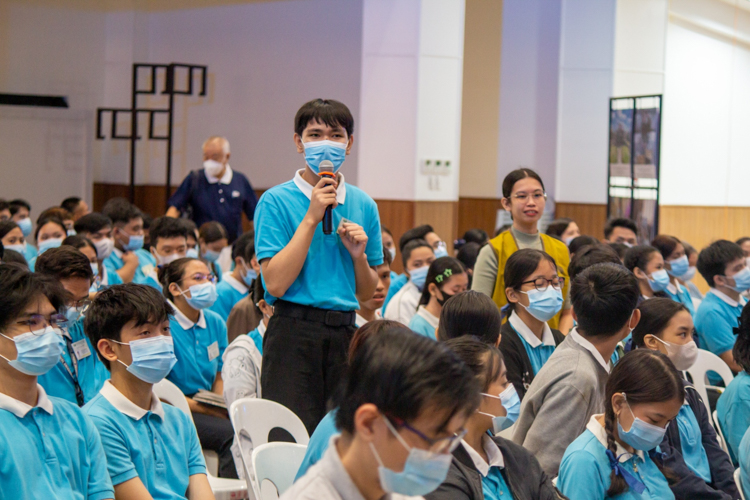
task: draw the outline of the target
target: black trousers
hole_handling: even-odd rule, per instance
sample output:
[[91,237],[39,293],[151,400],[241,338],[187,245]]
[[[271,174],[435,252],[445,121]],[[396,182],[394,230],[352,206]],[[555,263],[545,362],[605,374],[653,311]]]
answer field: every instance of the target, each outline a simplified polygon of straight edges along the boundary
[[233,428],[230,420],[203,414],[193,413],[193,418],[202,448],[208,449],[214,451],[218,454],[219,461],[218,472],[219,477],[236,479],[238,477],[231,448],[233,442],[234,434]]
[[355,328],[352,324],[332,326],[323,322],[313,321],[285,315],[284,310],[289,309],[290,304],[286,303],[284,308],[277,306],[264,336],[261,377],[262,397],[280,403],[293,411],[303,421],[310,436],[327,412],[327,404],[338,389],[343,378],[347,362],[347,353]]

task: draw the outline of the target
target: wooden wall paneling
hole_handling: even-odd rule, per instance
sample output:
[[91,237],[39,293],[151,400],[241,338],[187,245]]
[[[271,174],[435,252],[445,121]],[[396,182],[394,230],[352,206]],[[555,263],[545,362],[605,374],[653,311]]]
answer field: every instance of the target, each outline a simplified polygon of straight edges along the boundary
[[[415,202],[411,201],[395,200],[375,200],[377,204],[382,227],[387,227],[392,233],[396,244],[398,247],[398,241],[402,234],[409,229],[415,226]],[[392,269],[398,273],[403,273],[403,268],[400,251],[397,250],[397,254],[396,259],[392,265]]]
[[445,202],[417,201],[415,204],[415,213],[414,226],[425,224],[431,225],[435,231],[447,243],[448,251],[452,256],[453,246],[453,242],[457,235],[458,213],[458,202]]
[[582,234],[589,235],[602,240],[604,236],[603,231],[606,221],[607,205],[603,204],[567,203],[559,202],[555,205],[557,218],[568,217],[574,220],[579,227]]
[[475,228],[483,229],[492,237],[496,229],[497,211],[502,208],[500,199],[490,198],[460,198],[458,204],[458,212],[457,237],[461,237],[467,230]]

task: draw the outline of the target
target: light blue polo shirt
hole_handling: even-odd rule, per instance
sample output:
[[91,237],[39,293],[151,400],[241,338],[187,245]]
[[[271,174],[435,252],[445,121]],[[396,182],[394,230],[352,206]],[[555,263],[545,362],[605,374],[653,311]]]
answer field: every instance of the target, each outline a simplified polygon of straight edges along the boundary
[[99,435],[93,423],[76,405],[61,399],[47,396],[42,386],[37,386],[39,393],[37,406],[31,406],[0,393],[0,487],[0,500],[47,499],[101,500],[114,498],[114,492],[106,466],[106,461]]
[[[73,353],[77,360],[77,377],[84,396],[84,403],[94,398],[110,375],[108,371],[100,360],[95,349],[84,332],[83,323],[83,318],[79,318],[68,329],[69,337],[72,343]],[[76,405],[75,386],[73,377],[76,372],[75,367],[67,348],[64,348],[61,356],[73,375],[70,374],[61,360],[47,373],[38,377],[38,383],[43,386],[48,395],[64,399]]]
[[710,351],[718,356],[727,351],[732,351],[736,338],[733,331],[738,325],[738,319],[741,315],[745,300],[741,296],[739,303],[734,301],[723,293],[715,289],[711,288],[701,303],[695,316],[695,330],[700,343],[700,347]]
[[[145,279],[142,268],[149,265],[155,266],[156,262],[153,256],[148,252],[143,249],[135,250],[139,260],[139,265],[134,274],[133,282],[140,283]],[[103,261],[104,266],[108,269],[115,272],[123,267],[124,263],[122,259],[122,253],[124,253],[115,247],[109,257]]]
[[732,460],[735,466],[738,465],[738,452],[742,439],[750,425],[750,375],[742,370],[732,381],[718,399],[716,407],[719,424],[726,439]]
[[185,395],[192,396],[200,390],[211,391],[217,374],[220,373],[223,365],[222,356],[227,346],[227,332],[226,323],[216,313],[203,309],[197,322],[193,323],[169,301],[175,312],[174,316],[170,316],[170,324],[171,334],[174,340],[174,349],[177,361],[167,378],[179,387]]
[[149,264],[140,268],[141,278],[134,278],[133,282],[150,286],[161,292],[162,292],[163,288],[158,279],[158,270],[156,266]]
[[538,373],[555,350],[556,344],[551,329],[547,323],[544,323],[544,329],[541,340],[535,335],[517,314],[511,313],[509,320],[510,325],[520,338],[530,361],[534,375]]
[[140,479],[154,500],[183,499],[188,488],[190,476],[197,474],[206,474],[206,467],[199,440],[193,423],[189,416],[173,406],[161,403],[153,392],[150,411],[143,410],[124,396],[108,381],[99,394],[83,408],[98,429],[106,456],[107,469],[114,485],[118,485],[136,477]]
[[750,498],[750,429],[748,429],[740,443],[739,450],[740,469],[741,487],[742,491],[746,498]]
[[685,402],[681,408],[676,418],[678,427],[683,458],[688,468],[707,483],[712,483],[711,472],[706,452],[702,443],[702,434],[700,426],[689,403]]
[[499,448],[489,435],[484,435],[482,441],[484,450],[489,462],[485,462],[483,458],[479,453],[466,443],[462,441],[462,445],[472,461],[481,478],[483,496],[485,500],[511,500],[514,498],[503,476],[502,471],[504,468],[504,458]]
[[683,304],[694,318],[696,310],[695,309],[691,295],[687,288],[679,284],[675,287],[673,283],[670,283],[668,287],[664,291],[671,300]]
[[409,322],[408,327],[414,332],[435,340],[436,338],[436,329],[439,324],[439,319],[426,310],[424,306],[420,305],[416,313]]
[[258,351],[262,357],[263,351],[263,336],[260,332],[258,327],[256,329],[248,333],[248,335],[251,339],[256,347]]
[[[359,308],[357,299],[354,266],[351,256],[336,231],[343,217],[362,226],[368,237],[365,253],[370,266],[380,265],[383,261],[382,238],[377,206],[373,199],[357,187],[346,184],[341,174],[337,195],[338,206],[332,211],[333,234],[323,235],[322,222],[317,225],[308,253],[300,273],[281,299],[297,304],[329,310],[354,311]],[[263,194],[256,208],[254,220],[256,253],[258,261],[272,258],[288,245],[308,210],[313,187],[303,180],[299,170],[294,179],[270,189]],[[265,299],[271,306],[277,299],[266,291]]]
[[329,446],[331,438],[341,432],[336,425],[336,416],[338,407],[328,413],[320,422],[314,431],[309,441],[303,461],[295,477],[295,482],[300,478],[305,475],[309,468],[321,460]]
[[24,251],[24,256],[28,264],[31,260],[36,258],[38,253],[38,251],[36,247],[28,242],[26,242],[25,253]]
[[249,289],[245,284],[234,278],[231,274],[227,274],[222,281],[216,285],[217,295],[217,301],[208,309],[218,314],[226,322],[230,313],[235,304],[248,295]]
[[[610,476],[612,471],[606,452],[606,434],[603,427],[595,420],[596,414],[589,422],[585,431],[567,447],[561,462],[557,484],[558,489],[569,498],[579,500],[601,500],[607,498],[606,493],[611,484]],[[629,487],[624,493],[611,498],[641,500],[671,500],[675,498],[665,477],[647,453],[639,451],[634,455],[630,455],[618,443],[616,454],[621,466],[645,485],[645,489],[640,495]]]

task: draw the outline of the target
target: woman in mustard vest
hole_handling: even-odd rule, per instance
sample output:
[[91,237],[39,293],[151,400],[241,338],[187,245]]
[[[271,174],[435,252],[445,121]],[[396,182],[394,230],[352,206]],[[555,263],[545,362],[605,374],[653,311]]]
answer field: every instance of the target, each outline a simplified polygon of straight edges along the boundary
[[508,303],[505,292],[504,271],[507,259],[519,249],[530,248],[541,250],[552,256],[557,265],[559,276],[565,278],[563,293],[565,300],[562,310],[548,322],[551,328],[567,333],[573,325],[573,321],[568,294],[569,289],[568,268],[570,259],[567,247],[562,241],[541,233],[537,226],[546,205],[546,194],[543,182],[539,175],[529,168],[520,168],[509,173],[505,178],[502,185],[503,197],[501,201],[503,208],[510,213],[513,220],[511,228],[495,237],[480,252],[475,265],[472,284],[472,289],[490,295],[500,309]]

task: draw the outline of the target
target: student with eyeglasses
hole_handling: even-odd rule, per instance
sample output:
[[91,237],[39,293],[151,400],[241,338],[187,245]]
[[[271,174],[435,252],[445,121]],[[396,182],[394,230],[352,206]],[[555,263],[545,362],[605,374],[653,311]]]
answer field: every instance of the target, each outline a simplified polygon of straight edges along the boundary
[[[502,188],[503,192],[502,205],[511,215],[513,223],[509,230],[503,232],[491,240],[480,252],[475,265],[472,280],[472,290],[477,290],[493,298],[498,307],[502,308],[508,303],[504,273],[507,261],[512,254],[521,249],[530,248],[546,252],[554,259],[559,275],[566,280],[570,257],[566,243],[558,239],[540,232],[538,228],[538,223],[544,212],[547,197],[542,179],[536,172],[527,168],[520,168],[509,173],[504,179]],[[573,325],[570,303],[568,297],[568,282],[563,285],[562,293],[564,300],[561,311],[549,320],[550,327],[567,333]]]
[[50,277],[59,282],[68,293],[65,312],[67,321],[61,330],[64,342],[64,348],[58,363],[43,375],[37,379],[49,394],[82,406],[95,396],[109,377],[108,372],[97,356],[94,348],[85,334],[83,324],[85,314],[90,304],[89,295],[93,279],[93,272],[88,258],[78,250],[67,245],[51,249],[38,256],[36,272]]
[[333,436],[323,458],[281,496],[282,500],[330,500],[362,498],[419,499],[438,488],[445,480],[452,461],[452,454],[466,434],[464,426],[467,419],[480,406],[479,383],[467,366],[442,344],[397,327],[367,338],[349,365],[343,389],[338,396],[339,409],[336,415],[336,425],[342,432]]
[[38,382],[38,378],[57,365],[65,348],[61,330],[65,323],[66,292],[61,285],[49,276],[30,272],[17,264],[2,264],[0,268],[0,288],[3,292],[3,299],[0,303],[0,420],[0,454],[4,463],[0,469],[0,498],[13,499],[79,498],[90,500],[114,499],[114,493],[99,435],[91,420],[73,403],[51,395]]

